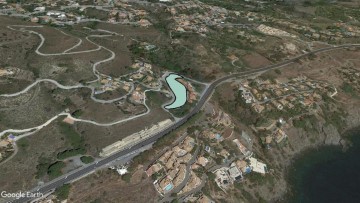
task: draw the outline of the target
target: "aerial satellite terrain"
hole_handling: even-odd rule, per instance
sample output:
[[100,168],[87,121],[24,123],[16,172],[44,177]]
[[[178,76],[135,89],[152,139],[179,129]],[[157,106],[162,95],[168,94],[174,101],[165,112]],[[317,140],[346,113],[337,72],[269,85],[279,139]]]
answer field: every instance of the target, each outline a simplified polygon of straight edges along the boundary
[[0,203],[276,203],[360,203],[360,53],[360,0],[0,0]]

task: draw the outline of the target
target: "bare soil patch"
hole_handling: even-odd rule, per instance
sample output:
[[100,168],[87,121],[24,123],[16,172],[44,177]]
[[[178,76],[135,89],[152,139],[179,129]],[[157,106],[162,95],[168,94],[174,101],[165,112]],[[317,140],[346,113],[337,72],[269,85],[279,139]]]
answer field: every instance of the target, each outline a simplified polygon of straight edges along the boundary
[[257,53],[253,53],[246,55],[242,58],[245,64],[251,68],[257,68],[271,64],[271,62],[266,58]]
[[101,149],[134,133],[144,129],[148,128],[157,123],[166,119],[170,118],[170,115],[162,110],[163,109],[157,108],[159,109],[152,109],[150,113],[146,115],[130,121],[106,127],[102,127],[84,123],[75,123],[78,130],[85,138],[87,144],[88,142],[89,152],[91,155],[96,156],[100,153]]
[[129,67],[132,65],[131,54],[127,47],[128,43],[128,40],[121,37],[110,37],[108,38],[92,38],[93,41],[109,49],[114,52],[116,56],[115,57],[114,59],[108,62],[99,65],[98,68],[99,72],[108,75],[115,77],[118,77],[122,75],[130,72],[134,70]]
[[300,60],[300,63],[295,63],[288,65],[281,69],[281,77],[286,77],[290,78],[293,77],[297,77],[300,75],[304,75],[310,78],[318,80],[326,81],[333,84],[337,87],[342,86],[343,82],[341,78],[339,78],[339,74],[337,70],[348,63],[351,62],[356,69],[357,60],[360,55],[360,51],[352,51],[341,49],[339,50],[332,51],[321,53],[316,55],[316,58],[312,59],[304,59]]
[[39,50],[40,52],[45,53],[61,53],[77,44],[80,41],[76,37],[70,36],[63,33],[59,30],[51,27],[45,26],[41,27],[43,28],[26,28],[26,30],[32,30],[42,34],[45,39],[45,41],[43,45]]
[[146,177],[145,173],[141,170],[135,172],[129,183],[122,180],[120,175],[119,175],[114,171],[105,169],[89,176],[72,184],[69,196],[68,201],[76,203],[89,202],[95,201],[104,202],[115,203],[122,202],[133,203],[146,203],[157,202],[157,193],[154,187],[150,178]]

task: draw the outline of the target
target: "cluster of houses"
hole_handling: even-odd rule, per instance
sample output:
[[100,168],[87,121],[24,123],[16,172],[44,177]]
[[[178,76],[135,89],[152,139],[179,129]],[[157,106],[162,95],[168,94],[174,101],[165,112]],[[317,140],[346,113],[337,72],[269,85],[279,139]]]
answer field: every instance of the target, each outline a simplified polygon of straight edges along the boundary
[[57,10],[52,10],[51,7],[41,6],[37,7],[36,6],[32,12],[31,10],[29,14],[30,20],[31,22],[38,23],[46,24],[50,23],[58,25],[62,25],[67,24],[71,25],[75,23],[80,22],[80,20],[85,18],[85,16],[78,14],[86,9],[84,8],[80,8],[78,12],[67,11]]
[[210,129],[203,131],[203,135],[211,140],[215,140],[220,141],[229,137],[233,134],[234,125],[233,124],[230,116],[226,113],[221,110],[216,108],[212,108],[211,110],[209,119],[208,119],[211,124],[212,128],[208,128]]
[[[267,173],[267,168],[265,164],[253,157],[253,154],[250,149],[252,144],[252,141],[249,135],[243,130],[240,136],[234,136],[232,131],[225,134],[225,131],[220,131],[224,129],[230,129],[234,125],[228,115],[219,109],[213,108],[213,113],[209,115],[209,122],[212,123],[212,127],[201,132],[199,139],[206,143],[204,147],[204,151],[201,151],[196,161],[191,168],[196,171],[202,168],[212,171],[215,176],[215,181],[220,188],[225,191],[235,182],[243,181],[245,175],[252,172],[255,172],[263,174]],[[227,144],[224,144],[224,140],[231,140],[234,146],[235,147],[231,147]],[[223,164],[228,165],[228,166],[221,167],[214,170],[212,168]],[[234,149],[241,153],[234,157]]]
[[[211,167],[211,165],[215,164],[215,158],[221,157],[223,162],[229,159],[230,155],[229,151],[224,148],[222,148],[220,143],[226,139],[230,139],[233,134],[234,126],[229,115],[219,109],[213,108],[211,113],[209,119],[210,128],[203,130],[200,134],[200,139],[204,140],[209,141],[204,147],[204,152],[201,152],[197,159],[197,161],[192,165],[192,169],[196,170],[200,168],[206,168]],[[214,150],[216,147],[217,151]]]
[[[234,11],[219,7],[206,5],[196,2],[189,1],[187,2],[180,2],[174,5],[168,6],[166,10],[172,14],[172,18],[175,22],[174,31],[183,32],[193,32],[202,34],[206,34],[209,30],[208,26],[225,26],[229,27],[240,26],[227,23],[224,23],[228,20],[239,18],[247,19],[248,23],[257,22],[264,22],[255,28],[255,29],[265,34],[281,37],[297,38],[297,35],[303,35],[308,38],[313,40],[332,41],[339,41],[344,38],[360,36],[360,29],[355,26],[340,22],[333,23],[333,29],[319,30],[306,25],[299,25],[285,19],[280,19],[270,15],[262,14],[261,12],[243,11]],[[238,34],[253,42],[261,42],[262,39],[243,30],[239,30]],[[265,4],[258,3],[260,4],[255,7],[260,7],[264,8]],[[293,30],[297,33],[290,33],[284,30]],[[239,27],[250,28],[244,24]],[[244,7],[250,7],[253,5],[246,5],[245,3]],[[251,3],[256,3],[256,1],[252,1]]]
[[152,66],[151,64],[140,61],[136,61],[130,68],[137,69],[137,71],[128,75],[123,76],[124,80],[126,80],[130,82],[136,82],[141,84],[149,88],[155,88],[161,85],[158,80],[157,76],[152,70]]
[[[175,188],[179,186],[185,179],[186,174],[191,172],[186,170],[188,162],[192,159],[195,145],[195,139],[189,136],[187,136],[182,142],[165,152],[162,156],[158,158],[156,162],[149,167],[146,171],[147,176],[152,176],[155,180],[154,185],[157,191],[162,195],[166,194],[170,192]],[[189,188],[200,184],[201,182],[199,178],[193,173],[189,174],[191,176],[187,184]],[[186,187],[181,190],[186,191],[190,189]]]
[[280,82],[277,80],[262,80],[258,79],[252,80],[247,80],[242,83],[239,88],[242,97],[246,104],[250,105],[256,113],[260,113],[275,109],[282,111],[285,111],[299,106],[302,108],[306,108],[313,107],[313,105],[322,101],[322,94],[326,94],[331,97],[335,96],[338,93],[335,87],[325,82],[311,80],[304,76],[299,76],[301,77],[294,78],[286,82]]
[[203,130],[200,134],[202,139],[206,141],[207,144],[204,149],[207,154],[207,158],[200,156],[198,160],[198,165],[205,167],[211,160],[215,159],[219,156],[223,158],[223,162],[225,162],[229,159],[230,155],[229,151],[223,147],[221,143],[225,140],[231,139],[232,141],[241,153],[243,157],[247,157],[251,156],[252,152],[241,142],[247,142],[250,146],[251,142],[251,139],[244,130],[242,133],[241,138],[237,138],[233,136],[234,132],[234,125],[229,115],[219,109],[213,108],[212,113],[209,117],[210,128]]
[[215,180],[215,181],[218,186],[225,192],[233,183],[242,181],[244,177],[244,175],[254,172],[258,173],[263,174],[267,173],[267,167],[264,163],[253,157],[250,157],[244,160],[238,160],[231,163],[229,167],[222,167],[212,172],[216,175]]
[[[231,27],[238,26],[231,23],[225,23],[225,22],[238,19],[247,19],[248,23],[259,22],[264,23],[254,28],[265,34],[284,37],[285,36],[294,38],[298,35],[302,35],[312,40],[331,41],[339,41],[344,38],[355,37],[360,36],[360,29],[356,26],[341,22],[336,22],[325,30],[320,30],[307,25],[294,23],[286,19],[279,18],[259,12],[233,10],[229,10],[217,6],[213,6],[194,1],[181,1],[170,4],[166,4],[166,11],[172,15],[172,19],[175,23],[172,30],[179,32],[193,32],[205,35],[209,30],[209,26],[227,26]],[[9,3],[5,0],[0,0],[0,13],[7,14],[11,13],[13,14],[30,17],[31,21],[43,23],[53,23],[58,25],[71,24],[89,20],[85,13],[88,7],[95,8],[108,13],[107,22],[129,24],[147,27],[152,25],[148,16],[148,12],[142,9],[134,9],[128,1],[117,0],[107,1],[95,1],[90,5],[83,5],[87,2],[79,0],[78,1],[72,0],[64,1],[50,0],[39,3],[31,3],[25,4]],[[258,1],[248,1],[240,3],[245,8],[262,8],[266,7],[266,3]],[[240,35],[254,42],[258,42],[263,39],[242,30],[238,30]],[[158,0],[164,5],[172,0]],[[292,30],[297,33],[290,33],[284,30]],[[28,8],[35,8],[29,11]],[[56,8],[60,10],[52,10]]]
[[167,7],[166,10],[168,12],[172,15],[171,19],[174,20],[175,24],[173,27],[174,31],[181,32],[192,32],[202,34],[208,33],[208,26],[214,26],[221,25],[226,19],[229,14],[227,9],[215,6],[211,6],[204,4],[200,4],[197,2],[190,1],[186,1]]
[[[107,13],[108,13],[108,18],[105,22],[115,23],[132,24],[146,27],[152,25],[152,23],[146,19],[147,13],[145,10],[140,10],[134,9],[128,4],[122,1],[107,1],[106,4],[96,5],[100,2],[94,1],[94,5],[82,5],[86,2],[72,0],[59,2],[55,0],[46,1],[39,3],[18,4],[16,3],[8,3],[4,0],[0,2],[1,13],[8,14],[15,14],[30,18],[30,22],[39,23],[50,23],[58,25],[72,24],[91,20],[86,13],[86,8],[95,8]],[[94,20],[100,21],[100,19],[91,19]]]
[[[244,131],[241,137],[232,138],[233,130],[233,124],[229,115],[218,109],[213,108],[213,113],[208,115],[209,119],[207,121],[212,124],[209,129],[205,129],[200,132],[196,130],[195,134],[199,136],[197,139],[202,141],[203,144],[199,145],[200,148],[196,150],[195,145],[195,139],[189,136],[185,137],[185,139],[177,145],[168,150],[157,159],[145,172],[154,179],[154,185],[159,194],[163,195],[172,193],[176,187],[178,195],[184,194],[200,186],[202,182],[201,176],[206,171],[211,171],[215,176],[215,181],[221,189],[226,190],[235,182],[243,181],[245,175],[252,172],[255,172],[263,174],[267,173],[267,165],[252,156],[253,154],[245,142],[251,142],[251,139]],[[227,139],[231,139],[234,144],[233,150],[225,147],[224,142]],[[237,150],[242,153],[238,156],[234,157],[234,150]],[[224,136],[226,129],[232,129]],[[223,164],[228,165],[223,167],[217,168]],[[188,198],[197,198],[192,196]],[[186,183],[182,182],[187,179]],[[182,188],[177,188],[181,185]],[[217,160],[220,158],[220,162]]]
[[[140,61],[136,61],[135,63],[131,65],[131,68],[136,70],[136,71],[118,78],[113,78],[109,76],[105,75],[100,75],[100,79],[99,82],[94,84],[94,90],[95,88],[94,94],[97,95],[107,92],[111,92],[120,88],[127,93],[131,92],[130,99],[132,102],[142,104],[145,98],[144,88],[148,88],[152,89],[162,86],[159,80],[152,70],[152,64],[146,63]],[[134,83],[138,83],[135,86]]]
[[[350,25],[346,23],[340,22],[333,23],[332,29],[320,30],[309,26],[304,24],[296,24],[285,19],[281,19],[277,18],[257,12],[240,12],[240,15],[247,18],[249,22],[256,21],[265,22],[270,25],[270,24],[279,28],[275,28],[269,29],[275,31],[275,33],[271,35],[271,30],[270,35],[278,36],[277,31],[284,34],[288,32],[283,30],[292,30],[297,32],[297,35],[301,34],[308,38],[313,40],[330,41],[339,41],[344,38],[352,37],[356,37],[360,36],[360,29],[354,25]],[[285,35],[296,36],[290,33],[289,33]],[[263,24],[263,28],[270,27]],[[265,32],[264,32],[266,34],[270,34]]]
[[[318,105],[320,105],[323,100],[324,95],[331,97],[335,96],[337,93],[337,89],[333,86],[325,82],[311,80],[304,76],[298,76],[300,77],[293,78],[283,82],[279,82],[278,80],[273,80],[249,79],[244,81],[240,84],[239,91],[240,91],[242,100],[257,113],[262,114],[274,110],[286,113],[287,112],[293,117],[305,113],[310,113],[316,110]],[[261,141],[268,149],[271,148],[272,142],[278,144],[284,141],[288,136],[284,129],[284,125],[289,127],[284,119],[280,118],[277,120],[266,118],[264,122],[258,123],[251,128],[257,133],[260,131],[265,132],[265,136],[261,136]]]
[[274,120],[270,119],[267,123],[261,126],[257,126],[257,127],[252,129],[257,133],[260,131],[264,132],[261,134],[264,135],[259,137],[262,143],[267,149],[271,149],[273,143],[278,144],[282,143],[288,136],[287,132],[286,134],[286,129],[291,126],[282,118],[277,119],[279,120]]
[[[229,167],[222,167],[213,171],[216,177],[215,181],[220,188],[225,191],[235,182],[243,180],[245,174],[247,174],[253,171],[263,174],[267,172],[266,164],[265,164],[251,156],[254,154],[237,138],[236,138],[231,141],[236,145],[238,149],[241,153],[241,156],[237,156],[238,160],[231,163]],[[208,138],[217,140],[216,144],[212,144],[210,148],[210,146],[205,146],[205,151],[211,156],[205,157],[207,155],[199,156],[197,162],[191,168],[197,170],[200,166],[207,168],[214,165],[213,160],[217,157],[222,157],[222,163],[226,163],[227,161],[231,160],[231,155],[227,149],[223,148],[218,152],[213,151],[212,149],[224,147],[220,143],[225,139],[217,134],[216,133],[215,138],[209,137]],[[244,131],[241,139],[251,141]]]
[[100,78],[99,83],[96,84],[94,94],[97,95],[97,94],[101,94],[108,91],[110,92],[115,90],[121,88],[126,92],[130,92],[131,88],[131,84],[130,83],[121,81],[119,78],[112,78],[111,76],[101,75],[100,74]]
[[144,102],[145,98],[144,88],[148,88],[152,89],[157,88],[161,86],[161,82],[160,82],[158,77],[152,70],[152,65],[141,61],[137,61],[129,67],[133,68],[131,69],[136,69],[136,71],[126,75],[120,77],[120,80],[125,81],[124,84],[136,83],[135,87],[129,98],[132,102],[141,104]]
[[125,4],[121,4],[122,9],[115,9],[115,8],[109,11],[109,16],[107,22],[114,23],[132,24],[136,24],[143,27],[147,27],[153,24],[146,18],[148,14],[145,10],[141,10],[133,9],[129,5]]

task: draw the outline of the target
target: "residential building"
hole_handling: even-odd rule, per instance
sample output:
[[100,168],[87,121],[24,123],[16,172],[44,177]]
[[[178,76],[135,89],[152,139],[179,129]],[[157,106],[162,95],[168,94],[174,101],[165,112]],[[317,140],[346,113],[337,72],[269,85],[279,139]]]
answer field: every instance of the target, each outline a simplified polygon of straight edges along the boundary
[[267,168],[266,164],[263,163],[252,157],[249,158],[250,164],[250,168],[251,166],[252,171],[259,173],[264,174],[267,172]]

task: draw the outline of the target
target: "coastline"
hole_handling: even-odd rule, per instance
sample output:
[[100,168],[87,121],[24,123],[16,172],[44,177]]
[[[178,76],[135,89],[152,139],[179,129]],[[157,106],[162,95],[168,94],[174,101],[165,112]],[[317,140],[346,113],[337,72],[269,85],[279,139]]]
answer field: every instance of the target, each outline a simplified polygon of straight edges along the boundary
[[[269,178],[261,184],[257,184],[256,189],[253,188],[248,190],[254,197],[259,193],[261,194],[261,198],[268,202],[277,202],[275,203],[289,202],[289,197],[293,191],[292,183],[289,179],[290,175],[289,174],[297,160],[302,157],[311,155],[314,152],[320,151],[326,148],[336,148],[342,153],[351,148],[352,144],[350,139],[355,132],[360,132],[360,109],[358,108],[359,102],[356,100],[350,100],[352,104],[343,109],[345,115],[343,116],[344,125],[336,127],[324,119],[322,114],[317,115],[317,122],[313,124],[313,128],[309,130],[302,128],[297,128],[290,125],[285,129],[288,136],[287,140],[280,146],[269,149],[266,149],[261,146],[256,146],[258,151],[258,156],[262,159],[266,161],[269,167]],[[272,182],[268,180],[272,178]]]
[[293,158],[290,160],[289,165],[284,175],[287,186],[288,184],[288,189],[284,195],[276,202],[309,202],[308,197],[303,197],[304,189],[309,186],[306,184],[309,174],[313,173],[315,169],[319,167],[323,167],[329,162],[333,162],[340,158],[348,156],[349,151],[353,150],[360,149],[360,126],[349,129],[341,134],[341,139],[338,144],[330,143],[332,144],[327,143],[321,144],[314,146],[308,147],[301,152],[295,154]]

